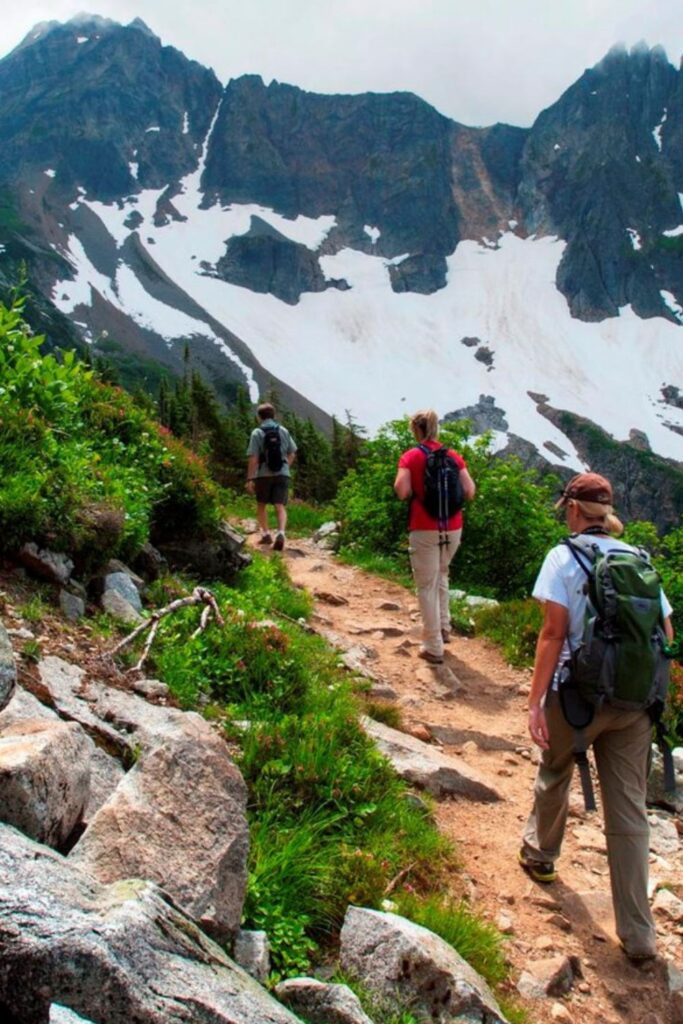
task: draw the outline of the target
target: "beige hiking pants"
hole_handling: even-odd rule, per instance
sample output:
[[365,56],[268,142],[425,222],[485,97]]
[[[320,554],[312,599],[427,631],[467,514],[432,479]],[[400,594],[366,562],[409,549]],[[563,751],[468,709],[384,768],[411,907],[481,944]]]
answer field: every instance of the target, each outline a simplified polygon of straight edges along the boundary
[[450,628],[449,584],[448,573],[450,563],[459,547],[462,529],[445,533],[448,543],[439,545],[439,530],[412,530],[409,535],[409,549],[412,572],[415,581],[423,629],[423,648],[431,654],[441,657],[443,653],[442,630],[448,632]]
[[[617,934],[628,953],[649,953],[655,951],[656,935],[647,895],[648,879],[649,831],[645,802],[652,726],[649,717],[645,711],[625,711],[605,705],[595,715],[593,722],[585,731],[587,743],[592,744],[600,783],[612,893]],[[524,833],[524,852],[531,859],[554,862],[559,856],[567,818],[569,790],[574,766],[575,731],[566,723],[556,692],[548,694],[546,709],[551,749],[544,751],[535,784],[534,805]]]

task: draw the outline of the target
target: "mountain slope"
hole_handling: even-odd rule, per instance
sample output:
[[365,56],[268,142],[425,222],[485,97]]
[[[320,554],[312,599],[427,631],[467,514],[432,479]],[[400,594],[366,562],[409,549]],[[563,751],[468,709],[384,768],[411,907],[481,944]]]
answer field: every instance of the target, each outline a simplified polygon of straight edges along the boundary
[[615,50],[578,80],[528,131],[504,125],[473,129],[448,120],[412,94],[321,96],[247,75],[221,88],[214,75],[160,42],[142,23],[118,24],[87,18],[40,27],[0,64],[0,127],[8,142],[0,161],[0,181],[12,197],[23,237],[37,242],[32,277],[91,342],[108,332],[128,350],[177,371],[188,340],[194,360],[226,401],[240,382],[255,396],[273,380],[291,405],[324,423],[324,414],[351,415],[371,429],[420,405],[434,405],[443,414],[495,404],[501,447],[513,435],[524,439],[566,470],[584,465],[580,448],[539,409],[543,404],[595,422],[618,441],[649,444],[657,454],[679,460],[683,410],[671,398],[683,381],[683,209],[683,79],[660,49]]

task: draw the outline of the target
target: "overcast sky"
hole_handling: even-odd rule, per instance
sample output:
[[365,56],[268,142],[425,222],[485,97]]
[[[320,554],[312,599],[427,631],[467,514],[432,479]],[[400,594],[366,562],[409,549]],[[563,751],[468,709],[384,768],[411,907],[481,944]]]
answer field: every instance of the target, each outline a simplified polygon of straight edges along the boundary
[[244,73],[258,73],[268,82],[273,78],[319,92],[413,91],[450,117],[467,124],[484,125],[499,121],[526,126],[589,66],[595,64],[615,42],[662,44],[676,68],[683,52],[683,0],[238,0],[24,0],[4,7],[0,32],[0,56],[10,51],[38,21],[67,20],[84,9],[126,23],[140,16],[162,40],[214,70],[223,82]]

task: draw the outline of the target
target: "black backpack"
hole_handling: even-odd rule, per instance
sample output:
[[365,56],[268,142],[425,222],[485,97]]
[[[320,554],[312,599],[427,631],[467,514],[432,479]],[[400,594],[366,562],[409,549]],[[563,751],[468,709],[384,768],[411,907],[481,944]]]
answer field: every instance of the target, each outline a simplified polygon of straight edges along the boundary
[[284,462],[280,429],[277,425],[261,428],[264,436],[263,444],[259,460],[261,465],[265,464],[270,471],[277,473],[282,469]]
[[446,531],[449,519],[464,507],[465,500],[464,491],[461,479],[460,468],[453,457],[449,455],[447,447],[442,445],[438,449],[432,450],[422,443],[419,448],[426,456],[424,475],[424,497],[422,503],[429,516],[437,521],[440,531]]

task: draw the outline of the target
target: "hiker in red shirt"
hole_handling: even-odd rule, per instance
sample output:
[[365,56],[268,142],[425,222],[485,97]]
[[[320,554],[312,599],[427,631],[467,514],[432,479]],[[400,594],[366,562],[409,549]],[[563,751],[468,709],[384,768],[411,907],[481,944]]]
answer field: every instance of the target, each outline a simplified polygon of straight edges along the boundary
[[[409,546],[411,566],[416,585],[423,626],[423,644],[418,656],[431,664],[440,664],[443,660],[443,647],[450,639],[450,612],[448,579],[449,565],[459,546],[462,530],[462,511],[435,517],[425,507],[425,473],[428,463],[429,454],[443,448],[438,441],[438,417],[434,409],[414,413],[409,424],[418,445],[403,453],[399,461],[394,489],[400,500],[411,499],[409,522]],[[449,448],[446,453],[452,461],[449,472],[458,477],[463,500],[472,500],[475,494],[475,485],[467,470],[465,462],[459,454]]]

